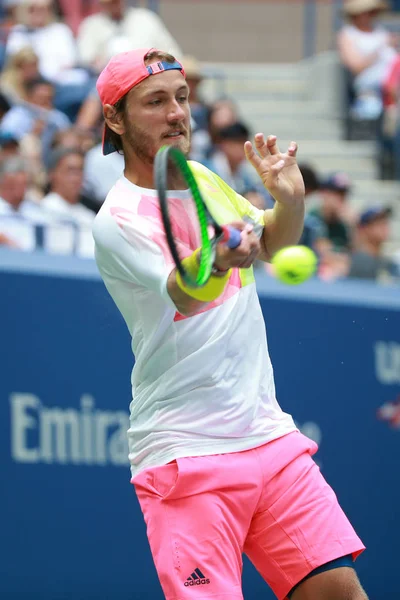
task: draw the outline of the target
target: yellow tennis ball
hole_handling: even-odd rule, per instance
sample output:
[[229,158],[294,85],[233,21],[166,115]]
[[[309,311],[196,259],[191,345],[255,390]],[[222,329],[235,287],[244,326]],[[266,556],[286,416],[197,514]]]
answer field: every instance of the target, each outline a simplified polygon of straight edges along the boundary
[[273,257],[271,262],[274,268],[274,272],[277,278],[286,284],[295,285],[302,283],[311,277],[315,273],[317,265],[317,256],[311,249],[305,246],[298,245],[286,247],[278,251]]

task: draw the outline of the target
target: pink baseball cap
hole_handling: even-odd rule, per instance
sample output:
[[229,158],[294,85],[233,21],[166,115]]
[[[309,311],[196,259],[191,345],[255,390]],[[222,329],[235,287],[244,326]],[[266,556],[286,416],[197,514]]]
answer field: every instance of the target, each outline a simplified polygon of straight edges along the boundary
[[[157,61],[149,65],[145,65],[145,57],[151,52],[162,52],[154,48],[142,49],[144,48],[118,54],[112,57],[98,78],[96,86],[102,105],[109,104],[114,105],[126,94],[134,87],[150,76],[158,74],[168,70],[180,70],[185,78],[185,72],[181,63],[176,60],[172,63],[165,61]],[[109,139],[109,128],[105,123],[103,137],[103,154],[106,155],[116,151],[116,149]]]

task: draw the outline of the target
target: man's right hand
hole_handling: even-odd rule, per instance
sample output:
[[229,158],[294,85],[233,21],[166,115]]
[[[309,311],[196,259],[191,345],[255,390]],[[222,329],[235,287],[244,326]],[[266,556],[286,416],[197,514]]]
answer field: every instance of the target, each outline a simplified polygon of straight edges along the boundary
[[242,240],[240,245],[236,249],[231,249],[225,244],[218,244],[216,250],[216,256],[214,264],[217,269],[223,271],[233,268],[249,268],[257,258],[260,252],[260,242],[259,237],[255,234],[253,225],[240,221],[236,221],[228,224],[241,232],[241,236]]

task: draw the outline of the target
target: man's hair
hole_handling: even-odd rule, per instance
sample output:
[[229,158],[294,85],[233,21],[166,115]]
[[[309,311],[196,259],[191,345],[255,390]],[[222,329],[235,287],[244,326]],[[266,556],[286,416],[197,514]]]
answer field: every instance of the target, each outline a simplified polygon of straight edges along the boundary
[[5,114],[9,109],[10,111],[11,106],[10,102],[4,94],[0,92],[0,114],[3,113]]
[[4,175],[9,174],[13,174],[23,172],[28,172],[28,166],[26,162],[23,158],[16,156],[4,160],[0,162],[0,181]]
[[310,165],[304,164],[299,164],[299,168],[303,178],[306,191],[311,192],[317,191],[320,187],[320,182],[318,176],[316,172]]
[[[154,50],[149,52],[145,55],[144,60],[145,64],[147,65],[158,60],[172,64],[176,61],[175,57],[168,53],[160,51]],[[119,154],[123,153],[122,137],[110,128],[108,134],[108,139],[111,143],[116,149]],[[124,114],[126,106],[126,100],[130,90],[114,105],[118,113]]]
[[25,83],[25,87],[26,91],[30,94],[34,89],[36,87],[40,85],[43,85],[54,87],[52,82],[44,78],[45,77],[38,76],[33,79],[28,81]]
[[68,156],[73,155],[79,155],[83,160],[85,156],[83,151],[79,148],[73,147],[63,147],[61,146],[52,151],[49,157],[48,162],[48,169],[50,173],[55,170],[63,159]]
[[250,136],[250,132],[248,126],[240,121],[236,121],[236,122],[223,128],[218,131],[218,135],[219,141],[240,141],[240,142],[248,140]]

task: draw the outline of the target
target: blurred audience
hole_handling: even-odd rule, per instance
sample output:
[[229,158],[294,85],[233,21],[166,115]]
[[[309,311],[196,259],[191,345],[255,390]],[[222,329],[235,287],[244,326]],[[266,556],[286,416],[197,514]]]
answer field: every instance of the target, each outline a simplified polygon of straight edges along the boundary
[[398,265],[395,262],[384,255],[384,245],[389,240],[390,232],[390,219],[392,212],[390,208],[377,206],[365,210],[360,216],[357,229],[357,239],[355,251],[352,254],[349,272],[349,277],[353,278],[374,280],[384,283],[396,280],[400,282],[400,273]]
[[49,162],[49,178],[50,190],[40,203],[47,220],[53,225],[46,230],[47,237],[46,244],[54,252],[71,253],[86,257],[93,257],[94,248],[91,229],[95,213],[80,203],[83,180],[84,154],[78,149],[60,147],[51,154]]
[[207,119],[207,124],[206,128],[194,127],[192,139],[191,158],[202,163],[210,159],[211,155],[215,150],[219,140],[219,131],[222,129],[239,121],[239,116],[238,111],[233,101],[228,98],[222,98],[212,103],[208,110]]
[[43,214],[39,206],[33,202],[27,197],[28,191],[28,167],[23,159],[13,156],[0,161],[0,244],[21,250],[32,251],[39,246],[37,225],[43,223]]
[[56,22],[52,0],[20,0],[17,9],[18,23],[11,29],[7,41],[6,52],[9,57],[24,48],[31,47],[39,59],[39,70],[42,76],[53,82],[67,82],[73,76],[70,72],[77,64],[77,54],[76,43],[72,32],[65,23]]
[[322,222],[326,229],[327,237],[331,244],[333,250],[337,252],[349,252],[351,248],[351,228],[355,218],[349,206],[349,195],[351,188],[351,183],[349,178],[346,173],[338,172],[330,175],[320,181],[318,196],[318,205],[310,212]]
[[200,63],[192,56],[183,56],[182,63],[185,69],[186,79],[189,89],[189,99],[191,111],[191,115],[194,122],[194,129],[206,131],[208,126],[208,117],[210,108],[206,102],[201,98],[200,87],[203,80],[203,76]]
[[248,162],[245,156],[244,147],[245,142],[250,139],[250,132],[246,125],[238,121],[218,130],[217,143],[208,159],[202,162],[209,168],[240,194],[246,197],[256,206],[261,209],[273,206],[274,202],[272,198],[265,188],[256,174],[252,166]]
[[0,134],[0,164],[7,159],[16,156],[20,155],[20,146],[18,140],[11,134],[6,133],[4,134]]
[[10,134],[20,141],[27,135],[32,136],[32,143],[40,149],[45,163],[55,132],[69,128],[70,122],[67,116],[54,108],[54,87],[52,83],[40,77],[26,83],[27,102],[16,105],[9,110],[3,118],[0,125],[0,133],[5,133]]
[[382,96],[384,84],[397,57],[396,40],[393,35],[376,22],[379,15],[388,8],[387,2],[380,0],[345,0],[343,6],[344,14],[347,22],[338,33],[337,43],[341,60],[351,77],[355,101],[351,111],[354,117],[361,119],[377,119],[381,115],[383,107]]
[[78,149],[85,154],[98,142],[95,131],[80,128],[75,125],[74,125],[69,128],[58,131],[54,136],[52,142],[52,151],[60,147]]
[[[202,162],[257,207],[263,209],[274,206],[274,200],[264,188],[244,155],[244,142],[253,137],[232,98],[224,96],[208,104],[207,97],[206,71],[194,56],[183,56],[177,43],[156,14],[149,10],[132,5],[130,0],[23,0],[6,0],[2,7],[6,16],[0,26],[0,245],[27,251],[38,249],[51,253],[93,258],[92,222],[112,186],[123,173],[123,156],[117,152],[105,157],[102,152],[102,109],[94,83],[99,71],[114,53],[144,45],[156,46],[177,55],[183,62],[190,91],[193,141],[190,158]],[[350,201],[351,184],[346,174],[336,172],[322,178],[311,165],[299,164],[305,184],[307,203],[304,230],[300,243],[312,248],[318,254],[319,264],[318,275],[321,279],[334,280],[349,276],[381,281],[398,281],[399,261],[386,258],[390,213],[388,209],[371,207],[359,217],[354,214]],[[344,64],[351,74],[357,96],[356,109],[360,115],[371,115],[377,99],[381,102],[383,89],[386,109],[393,107],[397,125],[400,102],[400,59],[395,49],[395,39],[374,21],[387,4],[377,0],[344,0],[344,10],[348,22],[338,35],[338,42]],[[65,13],[79,35],[76,42],[70,27],[58,19]],[[7,50],[2,70],[1,47]],[[78,28],[78,16],[83,18]]]
[[38,68],[41,75],[55,85],[55,107],[63,111],[71,118],[75,118],[80,105],[87,95],[94,83],[94,77],[87,69],[81,68],[78,64],[78,57],[76,41],[71,30],[65,23],[57,22],[55,13],[53,0],[20,0],[17,9],[18,22],[11,30],[8,36],[6,48],[6,56],[11,56],[23,49],[28,47],[32,49],[38,58]]
[[37,79],[40,75],[38,65],[38,57],[32,48],[28,46],[19,50],[14,54],[9,56],[0,77],[0,90],[9,100],[13,104],[28,101],[26,85],[31,81]]
[[10,102],[9,102],[4,94],[3,94],[0,89],[0,122],[8,111],[10,110],[11,106]]
[[80,25],[77,38],[79,57],[82,64],[98,72],[105,66],[111,56],[117,53],[143,47],[155,47],[168,52],[182,59],[182,52],[178,44],[167,29],[162,21],[156,13],[148,9],[139,7],[135,8],[127,8],[124,0],[98,0],[99,12],[84,18]]
[[320,190],[320,184],[319,177],[316,171],[311,165],[305,164],[298,164],[303,178],[305,188],[306,210],[303,232],[299,244],[307,246],[316,252],[319,256],[328,248],[330,248],[330,243],[328,237],[327,227],[319,217],[310,213],[308,203],[311,197],[315,197],[316,193]]
[[122,174],[124,169],[124,160],[123,156],[117,152],[112,153],[106,156],[103,155],[102,146],[102,142],[95,146],[86,154],[83,187],[83,193],[90,203],[91,208],[96,211],[100,208],[112,186]]
[[94,213],[80,204],[80,198],[83,181],[84,159],[84,155],[80,149],[60,147],[51,154],[49,162],[49,177],[50,191],[42,200],[40,204],[46,211],[47,214],[56,218],[62,218],[73,222],[78,225],[90,226],[94,218]]

